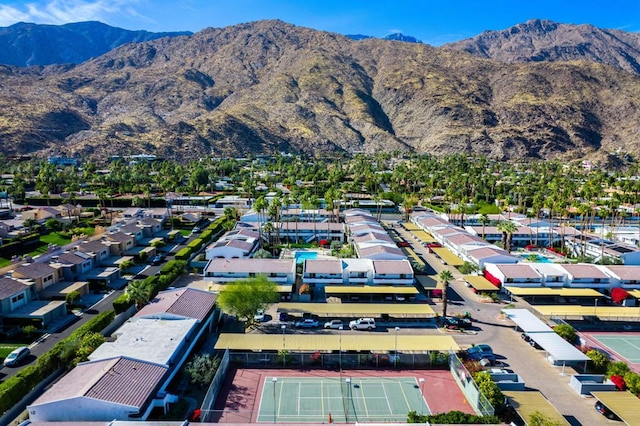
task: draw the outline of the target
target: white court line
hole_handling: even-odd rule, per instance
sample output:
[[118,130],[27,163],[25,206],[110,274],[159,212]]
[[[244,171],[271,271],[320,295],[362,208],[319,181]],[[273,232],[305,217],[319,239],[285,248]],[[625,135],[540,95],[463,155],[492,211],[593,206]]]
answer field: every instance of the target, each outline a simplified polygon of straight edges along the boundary
[[388,410],[390,414],[393,414],[393,410],[392,410],[390,405],[389,403],[388,396],[386,392],[386,389],[384,384],[383,382],[382,387],[385,397],[385,401],[387,404]]

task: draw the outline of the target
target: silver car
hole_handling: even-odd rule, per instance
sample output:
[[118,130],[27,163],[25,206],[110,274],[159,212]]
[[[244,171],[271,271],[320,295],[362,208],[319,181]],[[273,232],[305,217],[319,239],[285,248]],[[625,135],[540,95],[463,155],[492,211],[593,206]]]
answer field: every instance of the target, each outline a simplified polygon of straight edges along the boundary
[[5,366],[16,366],[30,355],[30,351],[28,347],[24,346],[15,349],[5,358],[4,363]]

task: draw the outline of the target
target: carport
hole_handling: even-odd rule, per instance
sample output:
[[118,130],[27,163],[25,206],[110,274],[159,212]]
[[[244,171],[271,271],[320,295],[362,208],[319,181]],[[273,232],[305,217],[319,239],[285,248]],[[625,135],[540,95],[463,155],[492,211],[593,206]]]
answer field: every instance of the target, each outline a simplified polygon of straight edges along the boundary
[[638,307],[608,306],[587,306],[565,305],[537,305],[532,307],[542,315],[546,317],[571,318],[583,319],[585,317],[594,317],[609,319],[615,319],[638,318],[640,315],[640,311]]
[[636,426],[640,424],[640,400],[630,392],[606,392],[592,392],[593,396],[600,401],[610,410],[629,426]]
[[433,247],[431,250],[441,259],[446,263],[451,266],[462,266],[465,262],[448,249],[443,247]]
[[510,295],[522,297],[531,297],[533,302],[535,302],[535,297],[551,297],[558,298],[589,298],[593,301],[597,298],[603,297],[603,294],[593,289],[583,288],[565,288],[529,287],[520,287],[508,286],[504,288]]
[[470,284],[473,289],[477,292],[496,292],[500,290],[497,286],[493,285],[492,283],[482,276],[472,275],[464,275],[464,280]]
[[534,341],[547,352],[548,356],[552,358],[555,362],[562,362],[563,374],[566,363],[580,362],[585,361],[584,368],[586,372],[587,361],[590,359],[587,356],[557,334],[546,324],[526,309],[504,309],[502,312],[515,322],[518,328],[522,330]]
[[310,314],[325,318],[371,317],[380,319],[383,315],[387,315],[391,318],[402,318],[406,319],[411,318],[432,318],[436,316],[434,310],[428,304],[408,303],[404,304],[346,303],[280,303],[278,306],[278,312],[283,312],[292,315],[301,316],[305,314]]
[[365,335],[359,334],[351,334],[347,331],[340,334],[322,334],[318,333],[306,334],[267,334],[221,333],[215,345],[215,349],[223,350],[225,349],[245,351],[277,351],[283,349],[300,352],[329,351],[396,351],[408,353],[413,352],[420,353],[428,351],[460,351],[459,346],[451,336],[399,335],[392,333],[379,334],[371,333]]
[[570,424],[554,406],[550,402],[544,395],[537,391],[503,391],[503,393],[508,399],[510,404],[517,412],[527,425],[530,424],[529,421],[531,415],[536,412],[540,412],[551,420],[559,425],[568,425]]
[[396,295],[411,296],[415,297],[419,293],[417,288],[410,286],[400,287],[402,286],[364,286],[360,287],[352,286],[325,286],[324,289],[326,295],[336,295],[340,296],[347,295],[354,295],[358,297],[365,296],[381,295],[390,296]]

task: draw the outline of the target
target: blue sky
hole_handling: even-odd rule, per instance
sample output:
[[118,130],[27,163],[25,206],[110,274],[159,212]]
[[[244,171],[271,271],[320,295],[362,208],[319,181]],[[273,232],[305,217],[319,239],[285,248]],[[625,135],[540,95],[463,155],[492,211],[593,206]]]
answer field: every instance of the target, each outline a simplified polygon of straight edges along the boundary
[[439,0],[323,0],[161,0],[0,0],[0,27],[23,21],[44,24],[61,24],[80,21],[95,20],[114,26],[133,30],[166,31],[186,30],[196,32],[207,27],[221,27],[264,19],[279,19],[296,25],[345,34],[363,34],[381,37],[393,32],[399,32],[416,37],[429,44],[437,45],[474,36],[485,30],[499,30],[537,17],[560,22],[578,24],[589,23],[602,28],[609,28],[640,32],[640,0],[615,0],[609,1],[577,0]]

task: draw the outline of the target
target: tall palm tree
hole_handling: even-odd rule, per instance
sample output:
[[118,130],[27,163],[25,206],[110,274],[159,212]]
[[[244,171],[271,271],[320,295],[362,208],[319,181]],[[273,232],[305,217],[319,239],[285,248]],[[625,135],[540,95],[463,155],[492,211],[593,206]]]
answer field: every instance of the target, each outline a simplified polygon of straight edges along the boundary
[[502,232],[502,241],[504,249],[508,252],[512,251],[511,250],[513,233],[517,232],[517,227],[514,222],[508,221],[503,221],[498,224],[497,228]]
[[448,298],[447,294],[450,282],[454,280],[453,274],[447,269],[442,269],[438,275],[439,280],[443,283],[442,297],[443,305],[443,317],[447,317],[447,310]]
[[478,220],[480,224],[481,222],[482,228],[482,233],[481,237],[484,239],[486,239],[485,232],[485,227],[489,222],[489,220],[488,215],[483,213]]

